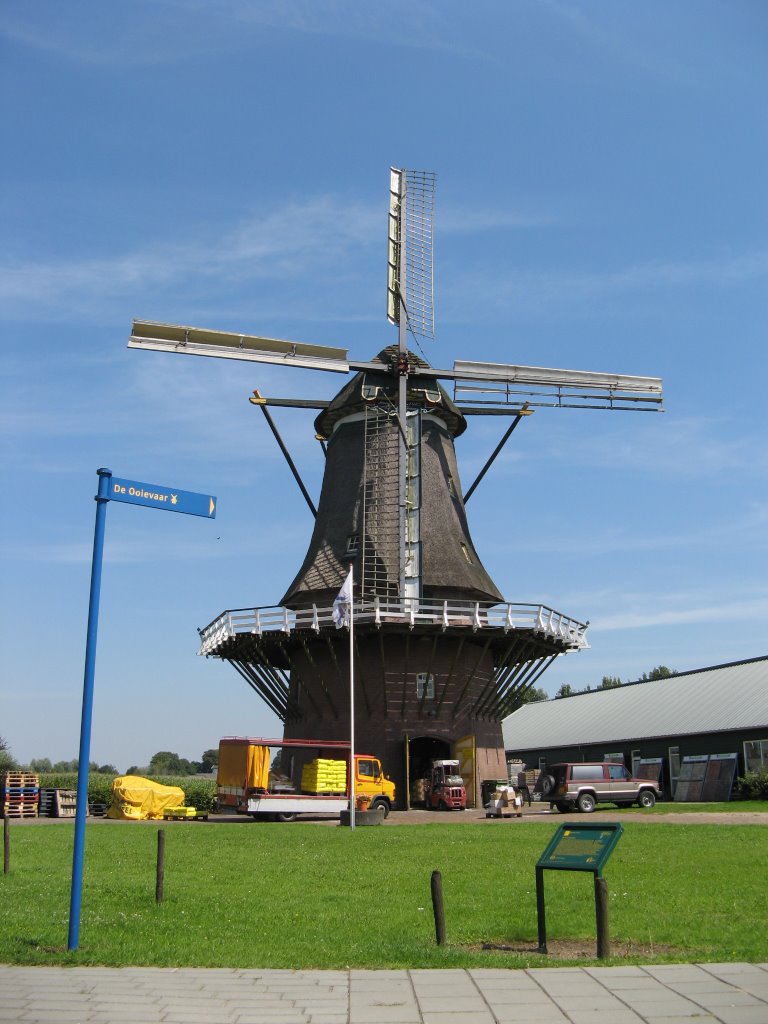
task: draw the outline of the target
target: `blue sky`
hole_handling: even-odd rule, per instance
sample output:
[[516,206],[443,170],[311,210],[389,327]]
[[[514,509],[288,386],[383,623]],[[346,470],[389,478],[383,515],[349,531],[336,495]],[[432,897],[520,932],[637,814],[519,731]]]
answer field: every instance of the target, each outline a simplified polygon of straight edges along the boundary
[[[197,630],[226,608],[276,604],[304,558],[313,522],[249,393],[329,397],[344,377],[126,350],[133,316],[339,346],[364,359],[395,339],[384,315],[388,167],[392,165],[436,171],[436,341],[421,344],[435,366],[463,358],[663,376],[665,414],[540,410],[524,422],[468,505],[473,541],[507,600],[542,602],[590,623],[591,650],[560,659],[541,680],[553,694],[564,681],[580,688],[613,674],[628,680],[661,663],[679,671],[766,654],[766,377],[768,5],[756,2],[403,2],[396,0],[157,0],[127,4],[9,0],[0,11],[0,96],[5,157],[0,168],[2,360],[2,686],[0,732],[17,758],[77,756],[97,470],[219,496],[216,522],[111,503],[108,510],[91,756],[124,769],[165,748],[194,759],[225,734],[278,734],[279,726],[231,667],[196,657]],[[322,462],[309,414],[277,410],[276,418],[312,493],[318,495]],[[456,447],[467,487],[500,437],[502,424],[475,419]]]

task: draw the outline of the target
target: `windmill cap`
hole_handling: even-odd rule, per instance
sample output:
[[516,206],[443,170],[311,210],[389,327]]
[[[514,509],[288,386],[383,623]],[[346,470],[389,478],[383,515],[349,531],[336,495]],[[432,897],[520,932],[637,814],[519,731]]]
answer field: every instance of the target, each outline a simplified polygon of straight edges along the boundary
[[[352,414],[363,411],[378,399],[386,396],[397,408],[399,376],[396,367],[399,355],[398,346],[392,345],[382,350],[372,361],[382,363],[382,371],[360,371],[342,388],[315,420],[315,431],[328,439],[338,423]],[[467,426],[465,417],[436,378],[409,375],[407,387],[407,401],[409,405],[418,404],[444,422],[452,437],[456,437],[463,433]],[[430,364],[409,351],[407,355],[410,365],[427,368]]]

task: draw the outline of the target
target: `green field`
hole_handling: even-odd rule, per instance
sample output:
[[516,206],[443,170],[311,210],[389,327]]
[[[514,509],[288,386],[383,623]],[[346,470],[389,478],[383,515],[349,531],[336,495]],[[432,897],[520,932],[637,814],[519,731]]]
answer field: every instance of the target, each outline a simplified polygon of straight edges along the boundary
[[[87,828],[79,951],[66,952],[73,831],[72,823],[11,827],[11,870],[2,879],[0,962],[18,964],[181,965],[278,968],[542,966],[537,953],[482,950],[483,942],[535,948],[537,929],[534,865],[554,831],[553,822],[488,825],[443,824],[351,829],[307,824],[208,823],[96,824]],[[604,872],[609,885],[611,937],[624,962],[768,960],[767,828],[761,826],[642,824],[625,819],[624,833]],[[594,950],[595,925],[592,875],[578,872],[546,872],[548,938],[580,940]],[[442,873],[448,945],[436,947],[429,881],[434,868]],[[155,903],[157,831],[165,827],[165,900]]]

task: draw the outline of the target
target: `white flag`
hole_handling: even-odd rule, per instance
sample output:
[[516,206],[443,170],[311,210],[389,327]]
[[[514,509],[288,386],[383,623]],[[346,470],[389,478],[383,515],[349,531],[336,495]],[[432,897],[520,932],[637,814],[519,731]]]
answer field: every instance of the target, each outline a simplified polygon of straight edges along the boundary
[[350,621],[351,605],[353,597],[353,573],[351,568],[349,573],[339,593],[333,603],[333,608],[332,617],[337,629],[349,625]]

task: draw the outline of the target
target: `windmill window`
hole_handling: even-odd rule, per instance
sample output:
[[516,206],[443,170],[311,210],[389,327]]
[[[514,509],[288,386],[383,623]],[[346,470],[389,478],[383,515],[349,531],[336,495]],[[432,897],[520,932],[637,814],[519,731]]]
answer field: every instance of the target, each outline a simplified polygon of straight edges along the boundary
[[353,555],[357,554],[359,547],[359,534],[351,534],[347,536],[346,551],[346,555]]
[[467,545],[462,542],[459,543],[465,558],[468,563],[472,564],[472,559],[469,552]]
[[456,491],[455,483],[453,477],[449,474],[447,477],[447,482],[448,490],[450,495],[455,498],[457,496]]
[[417,699],[421,700],[424,699],[433,700],[435,695],[434,675],[427,673],[418,673],[416,677],[416,691]]

